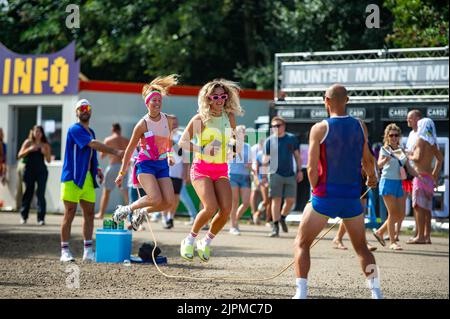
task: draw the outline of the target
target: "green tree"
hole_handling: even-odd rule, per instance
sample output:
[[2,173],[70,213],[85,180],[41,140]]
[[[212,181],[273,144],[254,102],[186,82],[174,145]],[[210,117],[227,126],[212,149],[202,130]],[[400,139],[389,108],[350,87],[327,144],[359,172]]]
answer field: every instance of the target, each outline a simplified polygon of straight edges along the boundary
[[448,1],[409,0],[386,0],[384,6],[391,11],[394,17],[393,28],[393,32],[386,35],[386,42],[392,47],[402,48],[409,47],[431,47],[444,46],[448,45],[449,33],[449,21],[448,19],[449,7]]
[[[400,47],[448,45],[448,2],[441,4],[425,0],[210,0],[85,0],[81,1],[65,0],[9,0],[0,2],[0,41],[12,50],[21,53],[50,53],[61,49],[72,41],[76,41],[77,55],[81,60],[81,71],[91,79],[142,82],[148,81],[159,74],[179,73],[183,84],[200,85],[216,77],[222,77],[238,81],[245,88],[272,89],[274,54],[279,52],[347,50],[380,48],[386,45]],[[381,29],[368,29],[365,25],[367,4],[377,4],[381,9]],[[68,29],[65,24],[67,15],[66,8],[71,3],[80,5],[80,29]]]

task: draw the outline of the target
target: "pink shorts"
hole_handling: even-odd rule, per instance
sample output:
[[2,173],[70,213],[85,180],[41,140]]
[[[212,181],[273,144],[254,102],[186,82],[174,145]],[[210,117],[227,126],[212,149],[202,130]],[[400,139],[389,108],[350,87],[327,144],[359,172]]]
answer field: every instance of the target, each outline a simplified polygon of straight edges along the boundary
[[420,175],[422,179],[415,177],[413,181],[412,199],[413,207],[420,207],[427,210],[432,211],[432,203],[434,192],[434,181],[433,177],[429,174],[422,173]]
[[201,160],[195,160],[192,165],[190,175],[192,181],[202,178],[206,178],[206,177],[210,178],[214,182],[221,178],[229,179],[228,174],[228,163],[215,164],[217,163],[209,163],[205,161]]

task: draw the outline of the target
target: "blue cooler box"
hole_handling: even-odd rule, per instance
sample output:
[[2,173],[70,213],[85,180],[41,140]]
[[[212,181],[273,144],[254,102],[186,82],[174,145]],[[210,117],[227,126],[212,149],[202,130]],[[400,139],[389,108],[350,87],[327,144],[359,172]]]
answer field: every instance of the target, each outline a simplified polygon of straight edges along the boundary
[[103,262],[120,263],[126,260],[130,259],[131,250],[132,246],[132,236],[131,232],[127,230],[109,229],[96,229],[96,262]]

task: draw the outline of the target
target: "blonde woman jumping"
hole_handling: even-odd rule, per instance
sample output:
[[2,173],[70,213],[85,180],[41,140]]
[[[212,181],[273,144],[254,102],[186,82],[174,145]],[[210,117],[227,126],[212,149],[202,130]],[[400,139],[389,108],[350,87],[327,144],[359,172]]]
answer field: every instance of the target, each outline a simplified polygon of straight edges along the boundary
[[[194,256],[194,243],[200,230],[214,216],[209,229],[205,237],[196,244],[198,255],[202,261],[207,262],[210,257],[210,245],[212,241],[226,223],[230,215],[232,204],[232,192],[228,175],[228,166],[227,162],[229,158],[231,137],[236,127],[235,114],[241,115],[242,111],[239,101],[239,87],[236,83],[223,79],[217,79],[205,84],[200,91],[198,97],[198,114],[191,119],[180,140],[179,145],[184,149],[194,152],[194,159],[191,169],[191,178],[192,184],[202,204],[203,208],[197,215],[188,236],[181,242],[180,253],[184,259],[192,261]],[[195,137],[195,144],[190,141]]]

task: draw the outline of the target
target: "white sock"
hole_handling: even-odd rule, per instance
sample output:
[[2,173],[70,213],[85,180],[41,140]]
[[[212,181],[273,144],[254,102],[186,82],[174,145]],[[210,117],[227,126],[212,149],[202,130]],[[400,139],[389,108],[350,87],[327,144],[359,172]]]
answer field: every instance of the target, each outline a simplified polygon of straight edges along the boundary
[[296,278],[296,287],[297,287],[295,296],[291,299],[307,299],[307,279],[305,278]]
[[208,231],[205,237],[204,238],[206,245],[209,246],[214,238],[215,238],[215,235]]
[[65,252],[69,251],[69,242],[61,242],[61,252]]
[[92,250],[92,240],[84,240],[84,251],[87,251]]
[[372,295],[372,299],[383,299],[382,292],[381,294],[380,282],[378,277],[373,278],[367,279],[367,284],[371,291]]
[[199,234],[197,234],[190,232],[186,238],[186,240],[189,245],[193,245],[193,244],[195,240],[198,235]]
[[170,215],[168,214],[164,214],[163,217],[165,222],[168,222],[170,219]]

